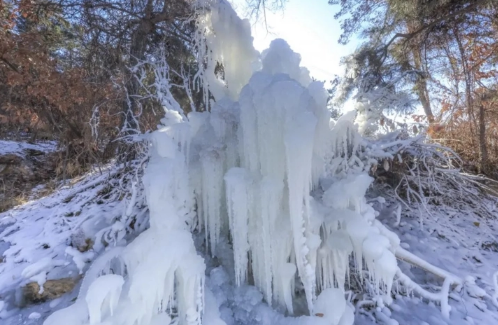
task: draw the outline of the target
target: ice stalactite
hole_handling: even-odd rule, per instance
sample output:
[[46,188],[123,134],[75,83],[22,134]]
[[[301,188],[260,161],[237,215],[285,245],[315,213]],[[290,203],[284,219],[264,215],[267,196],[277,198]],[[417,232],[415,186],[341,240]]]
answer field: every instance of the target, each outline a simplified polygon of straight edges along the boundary
[[[363,269],[363,241],[367,238],[369,231],[369,224],[359,214],[355,214],[345,222],[345,229],[349,236],[352,242],[355,260],[355,265],[356,269],[361,270]],[[363,275],[360,271],[360,278],[362,279]]]
[[346,278],[349,272],[349,257],[353,251],[353,247],[349,236],[346,231],[339,230],[337,231],[333,231],[324,238],[325,244],[323,248],[326,252],[323,256],[321,263],[324,273],[321,280],[322,285],[322,289],[326,288],[339,287],[344,293],[345,289]]
[[[342,247],[341,253],[348,255],[354,252],[356,270],[362,279],[363,260],[369,275],[369,279],[374,285],[375,295],[382,296],[387,304],[391,301],[390,293],[397,268],[397,263],[394,252],[399,245],[399,238],[375,219],[375,211],[366,202],[364,198],[365,193],[372,180],[368,175],[360,173],[343,178],[333,183],[323,194],[323,203],[332,208],[341,229],[341,233],[325,231],[333,240],[326,240],[330,247]],[[341,256],[338,252],[326,251],[321,253],[327,258],[336,261],[329,264],[322,262],[320,271],[322,272],[322,282],[325,286],[337,281],[339,288],[344,289],[344,274],[350,272],[348,263],[344,263],[344,256],[341,261],[337,256]],[[345,272],[340,266],[346,266]],[[339,148],[341,153],[343,148]]]
[[[263,239],[263,261],[265,264],[265,273],[267,277],[264,289],[266,300],[272,302],[273,299],[284,303],[286,294],[281,291],[283,287],[274,283],[276,276],[284,273],[283,280],[287,286],[289,282],[294,279],[295,269],[291,271],[287,270],[283,271],[278,269],[279,261],[284,264],[287,260],[279,254],[290,250],[290,241],[283,238],[276,238],[271,235],[278,233],[277,228],[279,224],[283,191],[283,181],[277,181],[270,177],[263,177],[259,185],[260,215],[262,222],[262,227],[261,231]],[[287,298],[292,298],[289,291]]]
[[222,144],[225,153],[224,158],[225,159],[224,166],[225,172],[231,168],[239,165],[239,156],[237,138],[238,133],[239,111],[237,104],[226,98],[217,102],[212,108],[209,120],[215,134],[215,137],[218,143]]
[[124,281],[123,277],[118,275],[110,274],[97,278],[91,285],[85,297],[89,312],[89,320],[90,324],[99,324],[102,318],[102,314],[108,312],[112,316],[117,305]]
[[332,128],[331,135],[331,143],[332,159],[330,163],[326,164],[326,173],[342,177],[345,177],[351,174],[364,172],[365,167],[364,163],[359,155],[362,148],[363,139],[357,130],[357,128],[354,124],[356,113],[352,111],[341,116]]
[[344,290],[345,274],[352,272],[349,268],[349,256],[353,252],[355,270],[363,282],[363,268],[367,268],[369,281],[374,284],[372,294],[383,298],[384,302],[390,303],[390,293],[397,268],[397,262],[394,254],[399,245],[399,238],[375,219],[376,213],[371,206],[367,204],[364,196],[373,179],[364,172],[364,167],[360,157],[361,151],[362,139],[358,133],[357,128],[353,123],[354,113],[347,113],[332,126],[332,153],[331,164],[327,171],[334,181],[327,187],[322,197],[323,204],[331,209],[329,218],[325,218],[322,228],[323,240],[320,250],[322,257],[319,264],[319,283],[322,290],[328,287],[336,286]]
[[315,102],[311,105],[311,110],[312,110],[317,119],[317,124],[315,129],[315,133],[313,145],[313,150],[312,169],[311,173],[312,177],[312,183],[313,187],[317,187],[319,183],[319,178],[324,174],[325,168],[325,157],[330,154],[331,140],[332,140],[331,133],[331,129],[329,125],[330,121],[330,112],[327,108],[328,94],[325,90],[322,82],[314,81],[308,86],[308,90]]
[[229,229],[228,210],[223,179],[226,172],[231,168],[239,165],[239,155],[237,138],[239,114],[238,105],[227,98],[218,102],[212,107],[212,111],[201,117],[199,113],[189,113],[189,118],[198,136],[193,140],[198,152],[193,159],[194,165],[193,181],[196,185],[198,212],[202,226],[204,226],[208,247],[212,255],[216,257],[216,247],[223,232],[226,236]]
[[306,237],[308,230],[307,223],[309,223],[309,196],[312,181],[311,177],[312,165],[312,146],[316,122],[316,117],[310,112],[303,112],[292,117],[292,121],[288,127],[285,138],[285,142],[287,163],[287,182],[289,193],[288,202],[289,206],[290,220],[293,233],[295,255],[298,272],[304,285],[309,310],[313,310],[313,301],[315,293],[315,265],[311,265],[308,258],[310,251],[306,241]]

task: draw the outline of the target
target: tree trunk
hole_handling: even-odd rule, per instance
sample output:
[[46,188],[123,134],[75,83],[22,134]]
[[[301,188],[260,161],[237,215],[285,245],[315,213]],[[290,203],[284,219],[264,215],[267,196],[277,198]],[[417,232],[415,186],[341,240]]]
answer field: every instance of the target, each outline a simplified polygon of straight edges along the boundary
[[[127,98],[123,101],[124,129],[126,134],[131,134],[132,130],[136,130],[138,127],[138,123],[134,115],[139,111],[139,106],[140,104],[137,97],[140,87],[139,82],[133,72],[127,69],[125,74],[126,76],[126,83],[125,85],[127,93]],[[130,50],[129,68],[133,67],[138,63],[145,58],[147,43],[147,39],[150,33],[153,29],[153,24],[147,20],[143,20],[132,35],[132,40]]]
[[[129,68],[131,68],[144,59],[147,47],[147,38],[154,29],[154,23],[152,22],[153,4],[153,0],[147,0],[144,10],[144,15],[131,37]],[[139,82],[133,72],[126,68],[126,85],[127,97],[123,104],[124,125],[125,134],[129,135],[133,133],[133,130],[137,130],[139,126],[135,116],[139,109],[140,104],[137,97],[140,87]]]
[[[429,123],[434,123],[434,117],[431,106],[427,84],[427,77],[425,72],[423,66],[421,51],[423,44],[418,37],[415,38],[419,41],[412,46],[413,63],[414,67],[418,72],[418,77],[415,83],[415,89],[420,102],[423,108]],[[422,22],[416,21],[415,22],[407,23],[408,31],[409,33],[418,30],[422,26]]]
[[485,173],[487,169],[488,154],[487,150],[486,137],[486,133],[485,114],[484,105],[481,103],[479,107],[479,172],[481,173]]
[[[475,147],[475,142],[476,136],[480,143],[480,133],[478,136],[477,132],[481,132],[480,126],[477,125],[474,109],[473,90],[472,77],[471,70],[468,66],[467,57],[466,59],[465,50],[461,41],[457,27],[453,31],[459,50],[462,63],[462,70],[464,76],[465,86],[465,94],[467,106],[467,112],[470,119],[470,129],[472,136],[472,143]],[[480,169],[481,165],[479,164],[478,168]],[[479,143],[479,147],[482,145]],[[480,148],[479,150],[479,156],[480,154]],[[478,117],[481,119],[481,116]],[[479,130],[476,129],[479,127]],[[484,131],[484,127],[482,130]]]

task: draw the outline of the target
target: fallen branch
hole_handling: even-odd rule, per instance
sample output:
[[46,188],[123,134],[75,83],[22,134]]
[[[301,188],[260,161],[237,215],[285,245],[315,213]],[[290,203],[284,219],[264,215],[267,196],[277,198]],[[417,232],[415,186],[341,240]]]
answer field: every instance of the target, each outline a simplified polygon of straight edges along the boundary
[[450,307],[448,302],[450,286],[453,284],[458,284],[457,279],[449,277],[445,278],[441,291],[436,293],[430,292],[424,289],[418,284],[413,281],[398,268],[396,275],[399,281],[407,287],[411,289],[424,298],[434,301],[438,301],[441,306],[441,312],[446,319],[449,319]]
[[113,177],[120,172],[120,169],[116,169],[108,174],[108,175],[101,176],[101,177],[83,186],[78,188],[77,190],[72,191],[72,193],[68,195],[64,198],[62,202],[67,203],[68,203],[78,194],[87,190],[88,189],[93,188],[108,180],[108,179]]
[[404,261],[412,265],[420,268],[426,271],[444,279],[444,282],[440,292],[434,293],[435,292],[430,292],[424,289],[418,284],[413,281],[398,268],[396,275],[399,281],[407,287],[413,290],[422,297],[430,300],[439,302],[441,306],[441,312],[446,319],[449,319],[450,308],[448,301],[450,288],[452,285],[459,286],[463,284],[463,280],[459,277],[433,265],[413,254],[400,247],[396,250],[395,255],[397,259]]

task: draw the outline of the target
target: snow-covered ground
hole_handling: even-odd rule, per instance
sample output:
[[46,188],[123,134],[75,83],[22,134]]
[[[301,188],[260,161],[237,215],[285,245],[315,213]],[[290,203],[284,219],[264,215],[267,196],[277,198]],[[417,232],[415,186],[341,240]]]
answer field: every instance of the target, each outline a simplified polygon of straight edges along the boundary
[[[16,308],[27,304],[23,299],[22,287],[31,282],[42,284],[47,280],[66,278],[74,278],[77,284],[81,268],[94,257],[93,249],[85,253],[81,253],[71,247],[79,240],[84,242],[86,238],[95,239],[96,232],[113,223],[121,214],[120,206],[123,202],[114,197],[106,197],[103,193],[109,186],[111,170],[103,169],[102,174],[98,171],[91,172],[79,182],[71,186],[65,186],[46,197],[32,201],[0,214],[0,252],[2,259],[0,266],[0,317],[3,324],[39,324],[61,302],[66,302],[60,305],[67,305],[74,296],[70,294],[44,304],[27,306],[21,309]],[[39,313],[40,317],[28,316],[34,312]]]
[[[1,325],[40,324],[54,311],[72,304],[78,293],[80,280],[78,263],[83,262],[83,271],[87,270],[95,252],[92,248],[84,256],[67,254],[72,238],[83,227],[86,233],[94,236],[100,230],[111,224],[122,215],[124,203],[113,198],[105,199],[102,191],[108,185],[109,169],[102,174],[94,171],[77,184],[62,189],[49,196],[13,209],[0,215],[0,251],[4,257],[0,267],[0,305],[3,309],[0,313]],[[461,290],[451,292],[449,303],[451,307],[450,320],[445,319],[441,314],[440,307],[413,294],[398,294],[391,305],[378,310],[368,305],[356,309],[355,324],[450,325],[479,325],[498,324],[498,311],[489,296],[495,293],[494,275],[498,268],[498,245],[496,234],[498,223],[497,219],[483,219],[475,215],[434,207],[433,217],[422,213],[422,217],[415,211],[403,213],[400,224],[396,226],[396,202],[381,203],[372,198],[371,203],[380,213],[378,218],[401,238],[401,246],[437,266],[471,282],[475,279],[476,286],[467,283]],[[284,316],[282,312],[269,306],[264,302],[262,293],[253,285],[235,286],[235,275],[233,271],[233,251],[225,238],[218,246],[220,258],[212,259],[205,253],[204,236],[201,232],[195,236],[197,248],[206,260],[206,286],[209,290],[206,299],[206,310],[219,309],[221,318],[229,325],[236,324],[301,324],[304,319]],[[76,288],[58,299],[19,308],[13,306],[20,304],[20,288],[28,282],[39,281],[46,271],[47,279],[75,278]],[[406,263],[399,262],[403,272],[430,291],[439,291],[442,281],[433,275]],[[498,214],[498,200],[483,198],[483,203]],[[305,298],[300,301],[305,306]]]
[[[381,212],[378,219],[393,230],[401,239],[401,246],[432,264],[456,275],[465,280],[463,288],[450,293],[449,303],[451,307],[450,319],[443,319],[439,307],[415,295],[407,296],[398,295],[392,305],[382,311],[364,312],[362,317],[358,317],[358,321],[371,319],[371,315],[379,319],[379,313],[384,313],[386,317],[390,317],[400,324],[442,325],[473,324],[479,325],[498,324],[498,309],[492,297],[498,290],[495,284],[495,274],[498,270],[497,219],[484,219],[473,213],[459,211],[448,207],[431,206],[431,215],[422,210],[404,211],[399,226],[395,226],[396,218],[393,211],[397,204],[388,201],[387,207],[382,207],[377,202],[376,206]],[[443,283],[441,279],[417,267],[412,267],[407,263],[399,262],[403,272],[430,291],[438,291]],[[487,198],[483,195],[482,204],[487,204],[493,213],[498,217],[497,198]]]

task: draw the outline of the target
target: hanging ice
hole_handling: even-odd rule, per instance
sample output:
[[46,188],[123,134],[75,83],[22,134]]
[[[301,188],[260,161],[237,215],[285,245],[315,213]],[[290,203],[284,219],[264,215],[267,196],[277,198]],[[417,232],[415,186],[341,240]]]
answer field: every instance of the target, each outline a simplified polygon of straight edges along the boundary
[[123,277],[118,275],[111,274],[100,277],[91,284],[86,295],[85,299],[88,305],[90,324],[100,324],[102,317],[102,315],[107,313],[112,316],[119,299],[124,281]]

